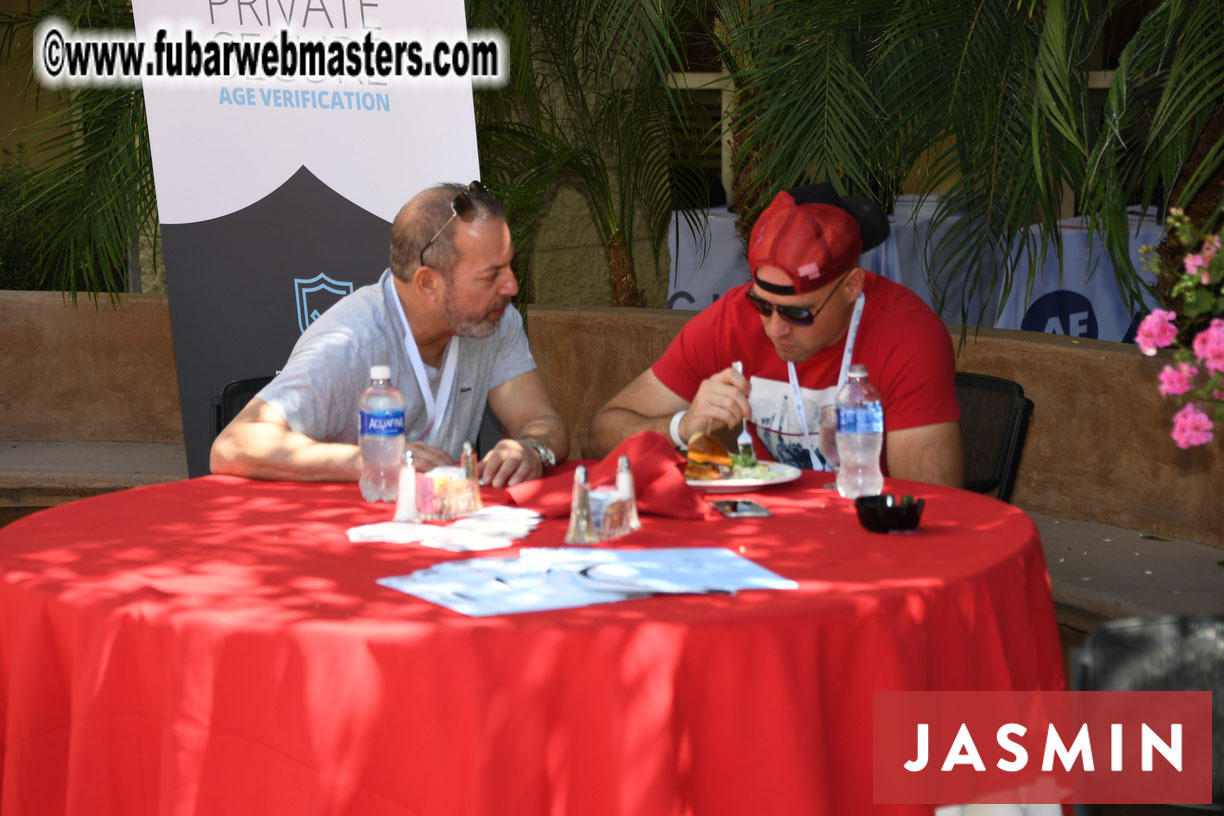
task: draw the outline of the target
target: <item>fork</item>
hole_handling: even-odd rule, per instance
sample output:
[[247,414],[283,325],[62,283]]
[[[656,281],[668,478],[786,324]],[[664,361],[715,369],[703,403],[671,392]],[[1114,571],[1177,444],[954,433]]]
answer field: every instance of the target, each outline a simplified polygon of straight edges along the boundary
[[[738,455],[748,461],[753,461],[755,457],[751,436],[747,429],[747,421],[744,419],[741,426],[741,430],[736,440],[738,447]],[[732,364],[733,369],[742,376],[742,361],[734,361]]]

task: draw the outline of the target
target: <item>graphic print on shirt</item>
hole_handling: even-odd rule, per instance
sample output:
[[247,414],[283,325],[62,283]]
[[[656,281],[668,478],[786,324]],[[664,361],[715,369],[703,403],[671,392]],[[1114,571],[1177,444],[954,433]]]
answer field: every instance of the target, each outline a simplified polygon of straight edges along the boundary
[[[751,388],[749,402],[758,439],[776,461],[803,469],[812,468],[802,429],[793,406],[793,394],[788,382],[753,376],[750,380]],[[819,450],[819,412],[821,406],[835,402],[837,389],[835,384],[823,389],[800,388],[805,416],[813,450]]]

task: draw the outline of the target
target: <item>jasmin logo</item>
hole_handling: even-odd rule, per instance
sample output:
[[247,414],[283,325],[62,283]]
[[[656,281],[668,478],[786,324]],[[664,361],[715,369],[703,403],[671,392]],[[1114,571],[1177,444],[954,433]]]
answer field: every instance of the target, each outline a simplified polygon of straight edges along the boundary
[[[1077,763],[1084,772],[1093,772],[1096,768],[1089,725],[1084,723],[1068,746],[1053,723],[1048,726],[1040,766],[1042,772],[1052,772],[1056,757],[1066,771],[1073,771]],[[1182,723],[1170,723],[1170,741],[1166,743],[1145,723],[1140,723],[1141,771],[1153,771],[1153,756],[1156,751],[1177,771],[1182,771],[1183,757]],[[1024,724],[1009,722],[999,727],[994,735],[998,748],[1011,758],[997,760],[995,767],[1009,773],[1024,771],[1029,761],[1029,752],[1019,738],[1025,737],[1029,729]],[[939,768],[940,772],[948,772],[960,766],[970,767],[977,772],[986,772],[986,767],[967,724],[962,723]],[[918,723],[916,731],[917,753],[915,758],[903,764],[907,772],[916,773],[928,768],[930,723]],[[1124,753],[1123,724],[1113,723],[1109,727],[1110,771],[1124,771]]]
[[872,757],[874,802],[878,804],[1017,803],[1209,803],[1211,799],[1211,692],[1047,692],[876,692],[874,696]]

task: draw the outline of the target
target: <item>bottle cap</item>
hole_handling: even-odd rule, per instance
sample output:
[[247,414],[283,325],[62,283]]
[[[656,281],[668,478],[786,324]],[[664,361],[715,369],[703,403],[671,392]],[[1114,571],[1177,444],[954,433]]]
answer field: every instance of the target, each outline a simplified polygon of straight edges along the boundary
[[390,380],[391,376],[391,370],[389,365],[373,365],[370,370],[370,376],[371,380]]
[[849,369],[848,374],[853,377],[864,378],[867,376],[867,369],[865,365],[859,364],[854,364]]

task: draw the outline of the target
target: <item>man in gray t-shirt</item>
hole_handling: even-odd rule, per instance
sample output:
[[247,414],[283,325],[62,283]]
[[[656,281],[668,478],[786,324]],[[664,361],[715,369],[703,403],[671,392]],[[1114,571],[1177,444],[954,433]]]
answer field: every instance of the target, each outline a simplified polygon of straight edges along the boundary
[[360,454],[357,445],[357,403],[373,365],[390,365],[393,383],[404,395],[406,440],[419,469],[454,464],[464,442],[476,438],[486,402],[508,435],[483,457],[480,465],[483,482],[498,487],[537,477],[568,454],[568,436],[532,359],[519,315],[509,303],[519,289],[511,267],[513,249],[500,204],[476,182],[469,186],[441,185],[418,194],[403,207],[392,225],[390,267],[376,284],[362,288],[337,303],[309,327],[296,344],[282,372],[223,430],[211,448],[211,471],[261,478],[316,480],[356,480],[360,474]]

